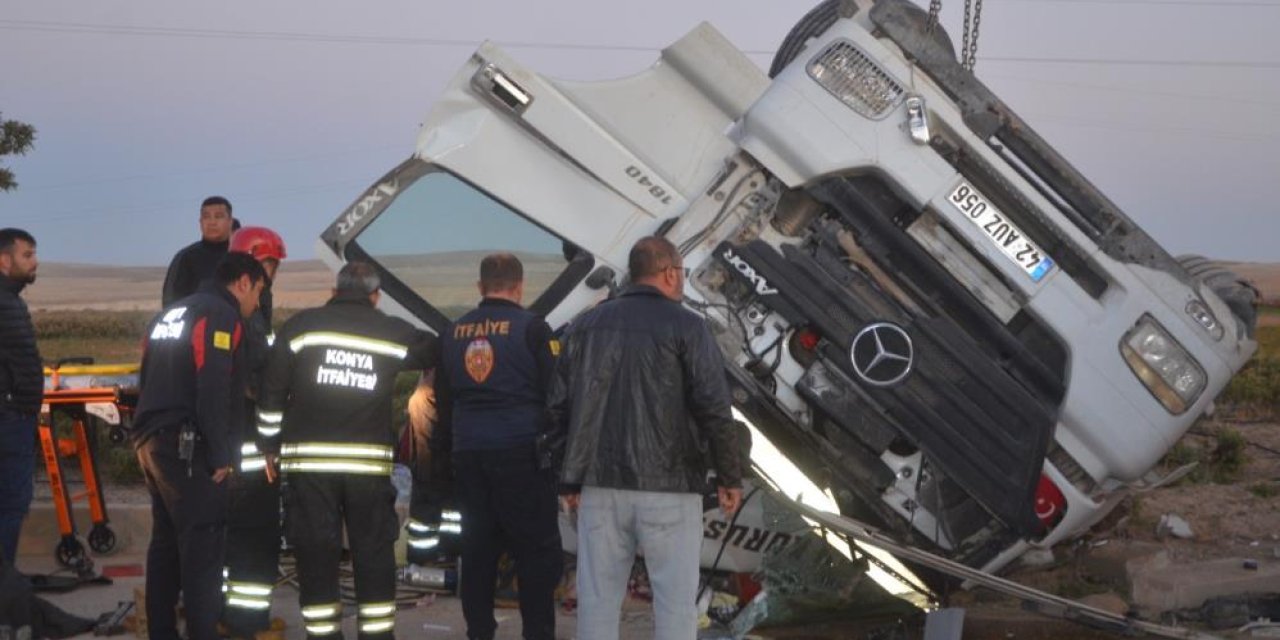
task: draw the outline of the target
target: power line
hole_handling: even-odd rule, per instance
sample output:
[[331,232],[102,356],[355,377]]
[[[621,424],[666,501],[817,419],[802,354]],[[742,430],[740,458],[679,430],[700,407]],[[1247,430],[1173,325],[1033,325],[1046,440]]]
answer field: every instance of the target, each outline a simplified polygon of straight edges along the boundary
[[[477,47],[481,41],[472,39],[357,35],[295,32],[253,31],[164,27],[147,27],[123,25],[104,25],[39,21],[0,20],[0,29],[105,35],[127,35],[161,37],[219,38],[232,39],[391,45],[456,46]],[[574,50],[657,51],[660,47],[633,45],[560,43],[531,41],[503,41],[502,46],[509,48],[544,48]],[[772,54],[773,50],[745,52]]]
[[[102,35],[125,35],[155,37],[222,38],[236,39],[388,45],[457,46],[476,47],[479,41],[467,39],[327,34],[297,32],[253,31],[164,27],[148,27],[38,21],[0,20],[0,29]],[[984,62],[1047,64],[1106,65],[1264,69],[1280,69],[1280,62],[1237,60],[1173,60],[1114,58],[1072,58],[1021,56],[982,56]],[[585,51],[613,51],[658,52],[662,47],[636,45],[521,41],[498,41],[504,48],[525,48]],[[773,56],[774,50],[745,49],[744,54]],[[1128,0],[1132,2],[1153,2],[1170,0]],[[1009,0],[1014,1],[1066,1],[1062,0]]]

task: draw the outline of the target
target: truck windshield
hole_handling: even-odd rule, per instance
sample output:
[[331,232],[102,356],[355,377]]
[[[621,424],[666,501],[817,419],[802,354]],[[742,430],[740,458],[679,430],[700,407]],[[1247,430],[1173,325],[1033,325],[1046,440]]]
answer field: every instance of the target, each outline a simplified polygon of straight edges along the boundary
[[525,272],[524,303],[528,306],[539,298],[568,266],[566,244],[559,238],[455,176],[441,170],[424,174],[405,189],[359,233],[355,242],[367,256],[378,263],[405,287],[451,321],[473,307],[480,298],[477,288],[480,263],[484,256],[496,252],[512,252],[521,259]]

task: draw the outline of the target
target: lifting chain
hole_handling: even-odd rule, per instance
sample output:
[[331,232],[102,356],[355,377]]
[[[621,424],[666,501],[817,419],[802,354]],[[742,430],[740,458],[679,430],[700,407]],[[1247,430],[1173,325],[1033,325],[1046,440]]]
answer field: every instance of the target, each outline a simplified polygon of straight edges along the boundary
[[976,57],[982,8],[982,0],[965,0],[964,8],[961,65],[965,70],[972,72],[976,64]]
[[942,0],[931,0],[928,13],[927,29],[929,33],[932,33],[938,22],[939,15],[941,8]]
[[[961,66],[966,70],[972,72],[976,64],[976,57],[982,9],[982,0],[965,0],[964,5],[962,45],[961,50]],[[939,21],[942,0],[931,0],[928,11],[927,30],[932,33]]]

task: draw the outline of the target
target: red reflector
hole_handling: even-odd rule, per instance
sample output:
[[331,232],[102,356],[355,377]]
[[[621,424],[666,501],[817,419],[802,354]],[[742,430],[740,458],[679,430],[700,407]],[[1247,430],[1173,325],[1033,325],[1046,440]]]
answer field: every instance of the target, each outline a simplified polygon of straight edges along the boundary
[[811,351],[815,350],[820,340],[820,336],[814,331],[807,329],[802,329],[797,336],[797,340],[800,347],[807,351]]
[[1042,474],[1038,484],[1035,496],[1035,514],[1047,531],[1059,522],[1064,515],[1067,507],[1065,498],[1061,490],[1056,487],[1048,477]]

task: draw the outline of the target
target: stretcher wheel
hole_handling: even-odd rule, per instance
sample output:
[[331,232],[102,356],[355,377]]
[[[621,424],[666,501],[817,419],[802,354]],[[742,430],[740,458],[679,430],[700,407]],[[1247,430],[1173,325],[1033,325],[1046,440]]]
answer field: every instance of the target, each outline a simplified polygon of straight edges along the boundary
[[116,537],[112,529],[103,524],[98,524],[93,527],[88,536],[88,543],[90,547],[95,553],[102,554],[107,554],[114,550],[116,545]]
[[76,568],[82,565],[85,559],[85,550],[83,545],[77,538],[71,537],[64,537],[59,542],[55,551],[55,556],[58,562],[63,566],[69,568]]

